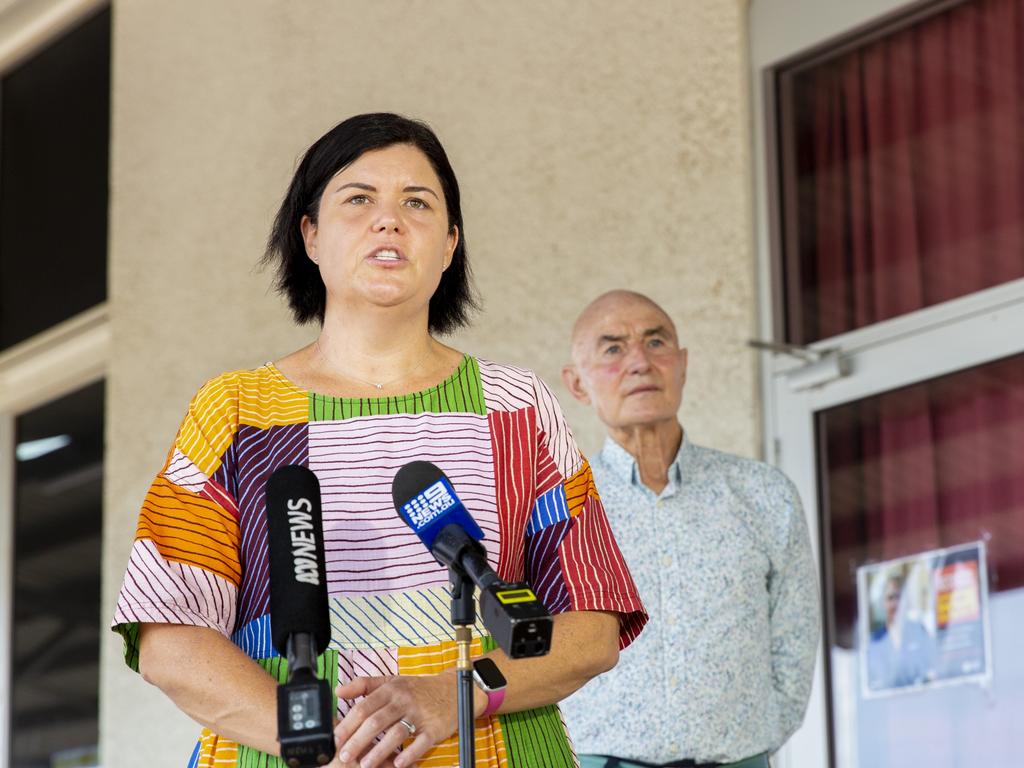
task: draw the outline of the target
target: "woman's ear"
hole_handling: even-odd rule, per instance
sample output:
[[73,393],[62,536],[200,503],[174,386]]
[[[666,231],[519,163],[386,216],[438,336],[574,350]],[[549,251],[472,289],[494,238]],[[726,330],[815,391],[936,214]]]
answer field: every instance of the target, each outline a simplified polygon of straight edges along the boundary
[[318,258],[316,250],[317,244],[317,225],[308,215],[304,215],[301,220],[300,225],[300,229],[304,243],[307,255],[315,264],[319,264]]
[[457,247],[459,240],[459,231],[457,226],[453,225],[450,229],[447,237],[446,254],[443,260],[442,271],[446,271],[452,262],[455,248]]

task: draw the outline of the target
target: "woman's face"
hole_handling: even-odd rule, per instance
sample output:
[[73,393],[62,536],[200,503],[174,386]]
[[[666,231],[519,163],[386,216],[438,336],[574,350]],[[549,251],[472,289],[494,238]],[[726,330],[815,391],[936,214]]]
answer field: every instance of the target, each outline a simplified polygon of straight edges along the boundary
[[406,307],[410,314],[424,313],[458,242],[458,229],[449,230],[447,210],[440,182],[427,157],[414,145],[398,144],[365,153],[330,179],[320,200],[317,223],[304,216],[301,226],[308,256],[317,264],[326,287],[328,316],[333,308]]

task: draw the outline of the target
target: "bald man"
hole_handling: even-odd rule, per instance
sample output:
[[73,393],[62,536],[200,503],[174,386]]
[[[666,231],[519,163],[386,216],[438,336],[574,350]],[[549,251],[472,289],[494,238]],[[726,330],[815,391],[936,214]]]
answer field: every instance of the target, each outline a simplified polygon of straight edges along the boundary
[[727,766],[761,768],[802,722],[810,690],[819,631],[818,594],[806,523],[795,488],[780,472],[766,464],[694,445],[677,418],[687,374],[687,350],[681,347],[674,323],[658,305],[643,295],[622,290],[603,294],[584,310],[573,329],[572,362],[562,370],[565,384],[576,399],[594,408],[609,435],[592,469],[615,535],[650,613],[650,623],[612,672],[597,678],[563,703],[563,712],[585,768],[630,768],[634,766]]

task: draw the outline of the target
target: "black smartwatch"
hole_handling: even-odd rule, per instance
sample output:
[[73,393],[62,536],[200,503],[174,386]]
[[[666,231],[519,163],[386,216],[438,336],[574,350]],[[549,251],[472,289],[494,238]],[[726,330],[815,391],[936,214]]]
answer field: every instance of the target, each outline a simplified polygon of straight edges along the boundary
[[484,657],[473,661],[473,676],[475,684],[487,695],[487,706],[480,717],[486,717],[494,714],[502,704],[505,696],[506,680],[495,662],[489,658]]

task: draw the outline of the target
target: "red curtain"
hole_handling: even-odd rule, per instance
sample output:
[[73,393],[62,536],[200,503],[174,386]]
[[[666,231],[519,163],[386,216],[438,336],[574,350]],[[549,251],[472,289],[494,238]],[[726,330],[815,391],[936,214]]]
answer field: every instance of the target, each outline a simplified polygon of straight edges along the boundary
[[797,242],[787,242],[787,272],[798,276],[789,280],[788,335],[791,341],[804,343],[835,335],[1024,276],[1024,0],[983,0],[962,5],[792,76],[797,198],[786,204],[795,211]]
[[[796,172],[795,197],[783,205],[797,221],[786,250],[788,339],[799,344],[825,338],[1024,277],[1024,0],[974,0],[791,75]],[[837,643],[849,647],[856,610],[855,573],[857,565],[984,538],[988,540],[993,590],[1024,586],[1024,355],[830,410],[820,416],[823,488],[832,556],[832,595]]]

